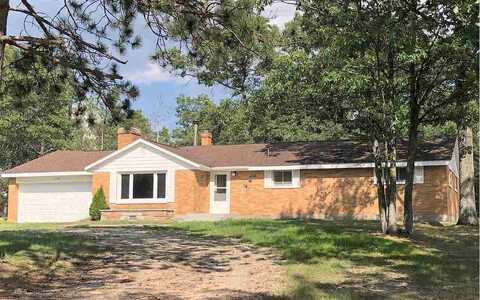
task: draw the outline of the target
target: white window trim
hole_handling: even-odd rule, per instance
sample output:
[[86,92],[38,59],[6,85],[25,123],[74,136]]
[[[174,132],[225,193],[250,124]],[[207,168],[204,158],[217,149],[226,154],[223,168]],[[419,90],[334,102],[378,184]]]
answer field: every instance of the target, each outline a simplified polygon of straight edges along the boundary
[[[414,175],[414,184],[423,184],[424,182],[424,167],[422,166],[415,166]],[[406,180],[397,180],[396,183],[398,185],[404,185],[406,184]],[[377,184],[377,179],[375,173],[375,169],[373,169],[373,180],[374,184]],[[403,166],[400,167],[403,168]],[[398,165],[397,168],[399,167]]]
[[[300,188],[300,170],[283,170],[279,169],[281,170],[265,170],[264,173],[264,188],[277,189],[283,189]],[[276,171],[291,171],[292,173],[292,182],[289,184],[279,184],[274,182],[273,177],[273,172]]]
[[[117,173],[117,199],[112,203],[119,204],[138,204],[161,203],[166,203],[171,202],[169,192],[168,186],[169,180],[168,181],[169,173],[167,170],[159,170],[155,171],[122,171]],[[133,174],[153,174],[153,198],[133,198]],[[129,199],[121,199],[121,190],[122,186],[121,181],[121,175],[129,175]],[[165,198],[157,198],[158,186],[158,179],[157,174],[166,174],[165,193]]]

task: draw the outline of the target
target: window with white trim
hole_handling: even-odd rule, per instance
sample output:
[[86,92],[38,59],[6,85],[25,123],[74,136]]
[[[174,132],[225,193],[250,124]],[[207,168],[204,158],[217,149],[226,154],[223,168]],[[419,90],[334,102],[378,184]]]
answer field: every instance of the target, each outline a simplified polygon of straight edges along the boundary
[[[396,183],[399,184],[405,184],[406,182],[407,172],[407,168],[405,167],[397,167],[396,170]],[[422,166],[416,166],[414,170],[414,184],[420,184],[424,182],[424,167]],[[375,170],[373,170],[374,175],[373,177],[375,185],[377,183],[377,179],[375,175]]]
[[144,173],[124,173],[120,174],[120,200],[130,200],[134,201],[139,200],[157,200],[161,201],[166,200],[166,172],[148,172]]
[[407,176],[407,168],[405,167],[397,167],[396,170],[396,183],[399,184],[405,184]]
[[129,188],[130,176],[132,174],[121,174],[121,199],[129,199],[130,197],[130,192],[129,194],[130,186]]
[[300,187],[300,170],[265,170],[264,173],[265,184],[264,185],[265,188],[296,188]]
[[292,183],[292,170],[283,170],[281,171],[273,171],[273,181],[275,185],[291,185]]

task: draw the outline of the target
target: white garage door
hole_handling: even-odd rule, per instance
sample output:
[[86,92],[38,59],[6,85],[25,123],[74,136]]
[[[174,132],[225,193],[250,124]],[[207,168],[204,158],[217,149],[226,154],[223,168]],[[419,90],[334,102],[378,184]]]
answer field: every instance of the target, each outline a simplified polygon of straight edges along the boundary
[[91,201],[91,182],[80,181],[82,182],[33,183],[19,183],[18,222],[22,223],[29,222],[69,222],[81,220],[89,217],[89,208]]

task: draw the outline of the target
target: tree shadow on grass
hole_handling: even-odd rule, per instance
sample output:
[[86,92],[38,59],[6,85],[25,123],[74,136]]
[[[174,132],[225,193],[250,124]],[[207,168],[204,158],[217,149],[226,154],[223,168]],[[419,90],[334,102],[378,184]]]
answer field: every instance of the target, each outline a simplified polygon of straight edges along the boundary
[[[293,300],[293,298],[285,296],[277,296],[266,293],[255,293],[240,291],[233,289],[227,289],[223,290],[219,290],[214,292],[220,295],[216,296],[212,296],[203,298],[201,299],[208,300],[256,300],[260,299],[265,300]],[[159,299],[166,300],[180,300],[185,298],[174,295],[167,293],[132,292],[126,292],[119,295],[118,299],[124,300],[137,299],[150,299],[155,300]]]
[[328,295],[334,294],[339,291],[347,294],[349,298],[387,298],[396,294],[400,294],[408,298],[447,298],[455,294],[463,298],[475,298],[478,294],[478,234],[473,228],[457,227],[434,227],[427,225],[417,225],[416,232],[410,240],[393,237],[379,236],[376,221],[355,221],[345,222],[318,220],[279,220],[275,221],[261,220],[236,220],[213,223],[205,227],[184,225],[186,229],[197,234],[215,234],[235,237],[261,246],[278,248],[286,260],[291,264],[320,265],[330,260],[340,260],[349,262],[353,267],[343,270],[344,279],[340,282],[335,284],[318,281],[307,276],[297,276],[294,280],[297,284],[298,290],[291,292],[301,298],[308,298],[308,289],[318,290]]
[[94,238],[71,233],[70,234],[55,231],[41,230],[15,230],[13,231],[0,231],[0,297],[7,296],[12,297],[16,289],[24,289],[34,294],[48,287],[58,276],[62,276],[69,264],[75,265],[84,262],[96,259],[108,251],[107,248],[96,245]]
[[[56,231],[0,231],[0,252],[2,256],[0,263],[0,298],[29,298],[34,299],[84,297],[90,295],[98,290],[107,291],[113,286],[122,289],[114,294],[113,298],[130,298],[135,294],[141,299],[174,299],[178,296],[170,290],[162,294],[158,291],[144,291],[138,290],[134,274],[147,270],[154,273],[163,271],[185,269],[187,273],[201,278],[209,274],[219,274],[231,272],[234,265],[244,258],[254,255],[268,259],[275,257],[269,249],[261,250],[254,246],[239,243],[234,240],[188,234],[182,231],[155,227],[129,228],[128,226],[108,229],[73,229],[62,232]],[[224,297],[239,299],[257,299],[264,298],[269,294],[256,293],[246,290],[222,291]],[[190,278],[179,278],[175,284],[190,280]],[[232,254],[228,251],[232,246],[236,249]],[[127,290],[132,284],[135,288]],[[153,277],[161,282],[161,278]],[[179,295],[185,291],[179,290]]]

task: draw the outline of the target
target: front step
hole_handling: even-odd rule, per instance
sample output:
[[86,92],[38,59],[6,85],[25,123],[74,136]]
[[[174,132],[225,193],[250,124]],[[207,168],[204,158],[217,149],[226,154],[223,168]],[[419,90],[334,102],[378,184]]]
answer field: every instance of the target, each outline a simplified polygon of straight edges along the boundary
[[147,220],[164,221],[164,222],[168,221],[174,217],[175,213],[174,209],[109,209],[107,210],[101,210],[101,220],[131,220],[129,221],[138,220]]

